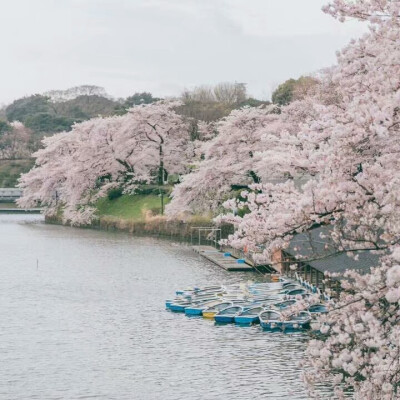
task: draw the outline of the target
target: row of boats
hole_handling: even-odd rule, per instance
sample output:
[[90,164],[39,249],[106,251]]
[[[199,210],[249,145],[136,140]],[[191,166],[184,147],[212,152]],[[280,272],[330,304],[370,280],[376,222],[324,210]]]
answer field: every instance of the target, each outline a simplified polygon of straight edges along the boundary
[[[171,311],[184,313],[188,316],[196,316],[214,320],[218,324],[234,323],[238,325],[247,325],[260,324],[263,329],[268,331],[279,330],[285,331],[290,330],[308,329],[313,318],[319,314],[328,312],[327,306],[322,303],[311,304],[314,298],[310,292],[296,282],[285,280],[275,283],[262,283],[240,284],[225,286],[210,286],[202,288],[191,288],[176,291],[176,297],[171,300],[166,300],[166,308]],[[300,299],[310,300],[310,304],[306,310],[291,313],[290,311]]]

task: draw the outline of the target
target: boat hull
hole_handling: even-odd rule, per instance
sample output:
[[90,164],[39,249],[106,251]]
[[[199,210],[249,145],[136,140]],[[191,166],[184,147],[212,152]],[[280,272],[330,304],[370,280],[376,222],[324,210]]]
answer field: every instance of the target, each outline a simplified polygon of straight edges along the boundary
[[190,306],[186,304],[187,305],[176,304],[172,303],[171,305],[170,303],[169,309],[174,312],[184,312],[186,307]]
[[231,315],[215,315],[215,317],[214,318],[216,323],[225,324],[229,323],[233,323],[234,321],[235,316]]
[[278,321],[260,321],[261,328],[266,331],[280,331],[281,329],[281,323]]
[[210,319],[214,319],[214,318],[217,313],[216,311],[211,312],[205,311],[203,311],[202,314],[203,318]]
[[256,324],[260,322],[258,316],[238,316],[234,318],[235,323],[238,325],[249,325]]
[[172,300],[166,300],[165,304],[166,308],[166,309],[170,309],[170,307],[173,302]]
[[186,315],[191,316],[201,316],[202,314],[202,309],[200,308],[196,308],[187,307],[184,311]]

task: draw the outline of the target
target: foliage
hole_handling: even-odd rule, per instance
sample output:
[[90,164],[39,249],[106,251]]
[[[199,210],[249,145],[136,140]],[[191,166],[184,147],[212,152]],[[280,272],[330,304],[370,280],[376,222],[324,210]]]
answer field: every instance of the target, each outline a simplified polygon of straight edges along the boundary
[[38,94],[16,100],[11,104],[5,110],[8,121],[19,121],[25,123],[26,119],[37,114],[44,113],[51,113],[51,105],[48,97],[41,95]]
[[[243,201],[232,199],[224,205],[232,211],[246,207],[251,211],[242,217],[230,213],[219,217],[219,221],[234,223],[237,231],[228,239],[231,246],[253,250],[262,246],[265,250],[263,255],[268,257],[277,249],[285,248],[295,234],[323,225],[331,225],[331,234],[319,237],[323,243],[330,244],[332,253],[337,254],[345,253],[357,259],[360,253],[372,252],[381,256],[380,263],[365,276],[352,271],[346,273],[342,282],[343,292],[338,302],[327,316],[319,320],[322,337],[310,342],[307,361],[312,364],[313,370],[305,375],[308,383],[331,381],[335,389],[335,398],[342,399],[347,388],[353,390],[355,399],[393,399],[399,397],[400,369],[400,228],[399,220],[400,206],[399,154],[400,150],[400,2],[385,0],[354,1],[336,0],[324,10],[340,19],[355,18],[370,21],[370,32],[357,41],[352,41],[338,56],[338,64],[321,76],[321,82],[303,99],[298,100],[283,108],[278,118],[275,132],[266,133],[263,137],[265,149],[260,154],[260,166],[270,174],[284,174],[282,181],[252,185],[251,189],[242,193]],[[291,117],[302,116],[302,123],[293,131],[283,128],[281,122],[287,119],[291,121]],[[295,181],[298,175],[306,177],[303,181]],[[298,261],[305,261],[301,254],[297,254]]]
[[12,129],[11,125],[8,122],[0,120],[0,136],[1,136],[5,133],[10,132]]
[[190,91],[186,90],[182,93],[181,98],[183,103],[177,110],[178,113],[194,119],[208,122],[215,121],[226,116],[234,109],[239,107],[247,101],[246,87],[244,83],[232,83],[226,82],[217,84],[213,87],[204,85],[197,87]]
[[253,170],[257,167],[257,152],[262,150],[261,137],[270,129],[274,129],[274,124],[280,110],[274,106],[266,106],[255,108],[249,107],[232,111],[230,115],[212,126],[218,133],[214,138],[202,144],[199,151],[205,154],[197,163],[197,168],[191,173],[183,177],[183,181],[175,187],[172,193],[173,200],[167,209],[167,213],[171,215],[177,215],[215,212],[227,198],[233,187],[238,186],[247,186],[258,181],[258,173]]
[[95,117],[113,115],[117,102],[98,95],[80,95],[73,99],[62,102],[56,103],[54,105],[57,115],[61,115],[74,120],[76,122],[80,122]]
[[114,200],[122,196],[123,194],[123,189],[121,188],[112,188],[108,191],[107,196],[107,198],[110,200]]
[[128,112],[128,109],[134,106],[138,105],[147,104],[151,104],[161,100],[163,100],[159,98],[153,97],[150,92],[137,92],[127,98],[116,106],[114,108],[114,113],[118,115],[122,115]]
[[[40,142],[44,134],[66,131],[70,131],[74,123],[83,121],[100,115],[105,116],[112,115],[116,107],[119,103],[108,98],[103,88],[87,85],[73,88],[64,91],[51,91],[44,95],[35,95],[18,99],[4,109],[7,118],[9,122],[19,121],[33,132],[27,145],[26,143],[26,151],[31,152],[37,150],[40,145]],[[8,139],[14,141],[19,140],[18,137],[12,139],[10,134]]]
[[80,95],[75,98],[55,103],[51,101],[50,97],[39,95],[35,95],[16,100],[6,108],[6,113],[8,121],[19,121],[23,123],[37,134],[48,133],[55,133],[63,131],[69,131],[75,122],[79,122],[101,115],[111,115],[117,103],[104,97],[94,94],[92,95]]
[[296,80],[294,79],[290,79],[279,85],[277,89],[272,93],[272,103],[280,105],[286,105],[295,100],[299,100],[307,96],[312,90],[318,81],[314,78],[307,76],[302,76]]
[[94,96],[109,99],[110,96],[108,95],[103,87],[92,85],[82,85],[63,90],[52,90],[45,93],[44,92],[44,96],[49,97],[53,103],[58,103],[72,100],[81,97]]
[[163,185],[168,173],[180,173],[184,172],[192,154],[188,123],[173,111],[177,104],[173,102],[161,102],[133,107],[126,115],[103,118],[97,118],[75,125],[71,132],[65,132],[43,139],[44,148],[36,153],[36,165],[29,173],[22,176],[20,186],[23,190],[23,196],[19,201],[21,206],[29,206],[39,203],[45,206],[45,214],[50,215],[56,213],[59,201],[64,207],[63,218],[74,224],[84,224],[91,221],[95,210],[94,205],[98,198],[104,197],[111,188],[121,188],[127,193],[131,193],[142,183],[156,183]]
[[32,141],[32,134],[31,130],[27,129],[22,123],[18,122],[13,122],[10,124],[3,124],[3,131],[0,135],[0,159],[6,160],[26,158],[29,158]]
[[69,118],[55,115],[51,113],[42,112],[32,115],[27,116],[24,120],[24,124],[33,131],[39,134],[48,133],[55,133],[70,130],[73,123],[74,123],[74,119]]
[[0,160],[0,187],[15,187],[17,183],[18,179],[22,173],[26,173],[33,167],[34,161],[33,159],[24,159],[22,160]]

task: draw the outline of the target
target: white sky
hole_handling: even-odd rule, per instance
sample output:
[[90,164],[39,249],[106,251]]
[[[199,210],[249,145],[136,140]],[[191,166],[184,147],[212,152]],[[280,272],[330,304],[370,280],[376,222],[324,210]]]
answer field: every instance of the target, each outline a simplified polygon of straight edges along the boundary
[[353,21],[342,24],[321,12],[321,7],[329,0],[0,0],[1,11],[0,16],[1,57],[0,66],[0,105],[20,97],[53,89],[63,89],[84,84],[104,86],[108,93],[116,97],[125,97],[137,91],[149,91],[158,96],[178,95],[183,89],[202,84],[213,84],[224,81],[247,82],[249,94],[266,100],[278,84],[289,78],[316,71],[335,63],[335,51],[343,47],[353,37],[359,37],[367,28]]

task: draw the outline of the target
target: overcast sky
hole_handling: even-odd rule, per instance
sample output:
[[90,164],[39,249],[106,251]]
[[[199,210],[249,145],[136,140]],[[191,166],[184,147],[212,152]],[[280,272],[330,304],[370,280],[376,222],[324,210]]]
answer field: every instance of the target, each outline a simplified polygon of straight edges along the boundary
[[1,0],[0,27],[2,53],[0,65],[0,105],[20,97],[53,89],[63,89],[84,84],[103,86],[111,96],[125,97],[137,91],[149,91],[158,96],[178,95],[183,89],[202,84],[213,84],[224,81],[247,82],[249,93],[259,98],[268,99],[272,90],[282,81],[318,70],[335,63],[335,51],[342,47],[353,37],[359,37],[366,28],[354,22],[343,24],[322,13],[321,8],[328,0]]

